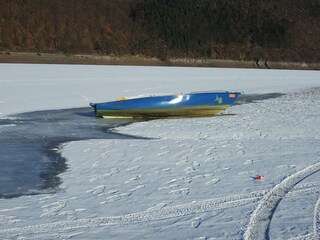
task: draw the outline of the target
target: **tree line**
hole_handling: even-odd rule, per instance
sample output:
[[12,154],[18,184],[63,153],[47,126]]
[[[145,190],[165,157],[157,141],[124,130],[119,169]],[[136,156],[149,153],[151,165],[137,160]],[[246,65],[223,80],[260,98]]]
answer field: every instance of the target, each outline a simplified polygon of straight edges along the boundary
[[264,59],[279,61],[298,61],[319,62],[320,58],[319,44],[320,36],[320,2],[316,0],[285,0],[279,1],[271,0],[124,0],[24,0],[0,0],[0,50],[60,53],[81,53],[110,54],[118,56],[127,54],[132,55],[137,54],[159,58],[165,60],[169,57],[180,57],[230,59],[241,60]]

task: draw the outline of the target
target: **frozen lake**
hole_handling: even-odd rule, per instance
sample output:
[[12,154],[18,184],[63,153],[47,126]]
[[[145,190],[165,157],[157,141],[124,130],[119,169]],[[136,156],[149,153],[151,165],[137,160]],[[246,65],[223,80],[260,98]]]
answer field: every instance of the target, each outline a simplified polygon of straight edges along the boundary
[[[152,67],[0,64],[0,180],[1,187],[0,208],[0,238],[8,239],[202,239],[319,239],[320,231],[320,128],[320,71],[300,71],[245,69]],[[236,105],[229,108],[219,117],[175,119],[129,122],[110,122],[94,117],[91,109],[86,107],[91,102],[111,101],[121,96],[134,96],[142,94],[171,94],[214,89],[243,92]],[[263,176],[263,180],[256,179],[256,175]]]

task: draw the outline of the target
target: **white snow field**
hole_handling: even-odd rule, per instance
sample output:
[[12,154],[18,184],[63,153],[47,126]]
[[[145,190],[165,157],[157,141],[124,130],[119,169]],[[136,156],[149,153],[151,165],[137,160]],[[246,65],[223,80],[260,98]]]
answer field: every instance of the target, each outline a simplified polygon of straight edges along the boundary
[[[0,118],[7,118],[10,114],[38,110],[86,107],[90,101],[96,102],[113,100],[120,96],[130,96],[142,94],[165,94],[207,90],[219,90],[240,91],[246,94],[285,93],[282,96],[230,107],[223,115],[214,117],[182,119],[167,119],[139,122],[113,129],[118,133],[144,137],[140,139],[107,139],[69,142],[60,147],[60,152],[67,160],[68,170],[60,175],[63,182],[56,193],[34,195],[8,199],[0,199],[0,239],[200,239],[319,239],[320,229],[320,71],[310,71],[200,68],[61,65],[34,65],[0,64]],[[255,180],[256,175],[265,176],[262,180]]]

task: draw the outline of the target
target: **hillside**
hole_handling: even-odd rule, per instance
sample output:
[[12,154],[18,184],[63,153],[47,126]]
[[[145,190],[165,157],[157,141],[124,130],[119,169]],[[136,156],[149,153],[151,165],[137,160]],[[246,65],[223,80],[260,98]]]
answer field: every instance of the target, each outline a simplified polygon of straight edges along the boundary
[[245,60],[254,61],[280,61],[316,63],[320,63],[320,4],[319,0],[283,0],[281,2],[274,0],[165,0],[56,0],[0,0],[0,51],[34,52],[76,54],[98,54],[119,56],[126,55],[140,55],[158,58],[165,61],[169,58],[193,58]]

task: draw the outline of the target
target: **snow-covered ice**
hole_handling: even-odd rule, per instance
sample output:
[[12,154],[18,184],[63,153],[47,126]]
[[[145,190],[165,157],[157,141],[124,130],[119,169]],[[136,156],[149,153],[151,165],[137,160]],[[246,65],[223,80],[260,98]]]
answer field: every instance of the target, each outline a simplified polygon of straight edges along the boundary
[[[243,92],[249,94],[284,93],[274,98],[236,105],[228,109],[225,115],[214,117],[182,119],[167,119],[139,122],[113,129],[117,133],[143,137],[143,139],[96,139],[64,143],[59,150],[67,160],[68,170],[60,175],[62,182],[60,190],[50,194],[41,194],[9,199],[0,199],[0,238],[13,239],[177,239],[318,239],[320,230],[320,71],[301,71],[237,69],[150,67],[0,64],[0,117],[6,118],[15,113],[39,110],[80,107],[84,107],[91,101],[97,102],[111,100],[123,95],[132,96],[142,94],[173,93],[219,89]],[[255,175],[264,175],[264,180],[254,180]]]

